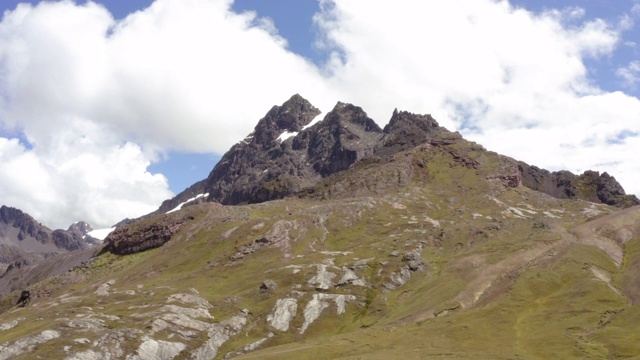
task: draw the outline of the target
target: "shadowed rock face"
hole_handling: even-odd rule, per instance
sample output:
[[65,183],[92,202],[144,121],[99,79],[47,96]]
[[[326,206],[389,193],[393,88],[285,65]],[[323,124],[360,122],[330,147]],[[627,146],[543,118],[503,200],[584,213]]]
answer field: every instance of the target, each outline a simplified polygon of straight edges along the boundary
[[105,240],[107,244],[105,249],[115,254],[122,255],[131,254],[158,247],[170,240],[171,238],[184,224],[193,219],[193,217],[186,217],[166,216],[162,220],[149,223],[142,222],[132,225],[119,227],[107,236]]
[[50,234],[50,231],[44,227],[29,215],[16,208],[2,206],[0,209],[0,222],[19,230],[18,239],[22,240],[29,236],[36,239],[38,241],[44,243],[48,242]]
[[589,170],[580,175],[576,175],[568,171],[551,172],[522,162],[518,162],[518,168],[523,185],[534,190],[543,192],[556,198],[563,199],[570,199],[575,198],[598,203],[602,203],[618,207],[625,208],[636,205],[640,205],[640,200],[634,195],[626,195],[624,190],[615,178],[606,173],[601,174],[598,172]]
[[439,126],[436,120],[429,115],[420,115],[414,114],[404,111],[399,112],[395,110],[390,121],[384,128],[384,136],[376,150],[376,155],[382,156],[397,153],[397,152],[413,148],[429,141],[436,135],[442,132],[449,132],[444,128]]

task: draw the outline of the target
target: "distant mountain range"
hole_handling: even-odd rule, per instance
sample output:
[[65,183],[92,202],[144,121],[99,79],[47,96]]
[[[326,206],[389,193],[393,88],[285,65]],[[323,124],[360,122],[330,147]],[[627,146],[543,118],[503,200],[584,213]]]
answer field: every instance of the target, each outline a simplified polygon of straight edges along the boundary
[[[99,248],[88,249],[81,238],[88,228],[80,222],[65,232],[48,230],[17,209],[1,208],[6,249],[19,249],[22,258],[38,253],[39,263],[9,271],[0,279],[0,286],[14,291],[0,298],[0,357],[83,359],[393,359],[543,359],[636,358],[640,352],[640,199],[626,193],[613,176],[589,170],[578,175],[566,171],[550,172],[483,148],[440,126],[433,117],[396,110],[382,129],[359,107],[342,103],[323,115],[305,99],[296,94],[281,106],[274,106],[245,139],[234,145],[204,179],[161,205],[157,211],[137,219],[122,221]],[[30,301],[16,305],[23,291],[29,291]]]
[[[52,230],[42,225],[32,217],[18,209],[2,205],[0,209],[0,293],[10,290],[15,290],[26,285],[22,280],[22,276],[25,270],[19,270],[42,263],[46,258],[51,262],[55,262],[58,256],[88,249],[93,245],[99,245],[102,241],[87,235],[93,230],[90,225],[82,221],[73,224],[66,230]],[[42,280],[42,277],[30,278],[30,281]],[[65,265],[61,263],[62,271],[68,271]]]

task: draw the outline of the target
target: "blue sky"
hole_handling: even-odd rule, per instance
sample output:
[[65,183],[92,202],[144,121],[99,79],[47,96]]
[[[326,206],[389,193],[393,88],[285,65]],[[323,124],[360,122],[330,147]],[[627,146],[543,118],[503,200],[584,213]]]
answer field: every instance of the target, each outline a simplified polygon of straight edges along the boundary
[[82,219],[101,225],[150,211],[163,200],[206,177],[225,150],[248,134],[268,109],[298,92],[326,112],[339,100],[362,106],[381,126],[387,122],[394,108],[432,115],[443,125],[492,150],[553,170],[566,169],[577,172],[589,169],[612,172],[629,192],[640,193],[640,165],[631,164],[640,143],[640,44],[640,2],[635,0],[514,0],[508,1],[460,0],[444,3],[408,1],[294,0],[161,0],[97,1],[107,9],[84,2],[29,2],[34,6],[15,9],[20,0],[0,1],[3,16],[0,28],[0,196],[9,205],[19,207],[54,227]]

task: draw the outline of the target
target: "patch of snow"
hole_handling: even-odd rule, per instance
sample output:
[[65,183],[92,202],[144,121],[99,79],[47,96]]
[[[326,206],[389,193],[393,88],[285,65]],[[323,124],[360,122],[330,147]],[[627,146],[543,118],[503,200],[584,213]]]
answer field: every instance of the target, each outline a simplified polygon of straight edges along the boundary
[[324,113],[321,113],[315,117],[311,122],[302,128],[303,131],[309,128],[322,120],[323,118]]
[[279,140],[282,142],[288,139],[289,138],[294,137],[298,135],[298,132],[291,132],[285,131],[276,139]]
[[209,193],[205,193],[207,194],[201,194],[194,196],[196,197],[191,198],[184,202],[180,204],[175,208],[166,212],[167,214],[170,213],[180,210],[184,205],[201,197],[208,197],[209,195]]
[[101,240],[104,240],[110,233],[116,229],[115,227],[111,227],[113,228],[101,229],[93,230],[87,233],[88,236]]

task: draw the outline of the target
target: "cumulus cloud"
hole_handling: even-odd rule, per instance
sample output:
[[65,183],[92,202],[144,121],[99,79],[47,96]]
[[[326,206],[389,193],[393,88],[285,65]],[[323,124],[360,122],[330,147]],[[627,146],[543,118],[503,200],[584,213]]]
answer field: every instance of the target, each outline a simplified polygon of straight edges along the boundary
[[286,40],[279,36],[273,23],[250,12],[238,14],[230,10],[232,0],[157,0],[149,7],[117,22],[103,6],[90,2],[80,6],[68,0],[21,6],[5,14],[0,24],[0,131],[23,134],[27,142],[7,136],[0,139],[0,197],[8,204],[22,208],[51,226],[62,227],[80,218],[105,227],[126,216],[137,216],[149,211],[170,195],[164,175],[148,173],[147,166],[164,152],[175,151],[222,153],[252,130],[257,120],[271,107],[298,92],[326,112],[340,99],[361,106],[381,125],[387,122],[394,108],[432,114],[442,123],[493,150],[551,169],[610,171],[631,192],[640,193],[640,166],[630,158],[638,146],[640,104],[638,99],[622,92],[605,92],[591,82],[584,61],[609,56],[620,42],[620,26],[595,19],[587,20],[579,7],[535,14],[512,6],[506,1],[462,0],[448,2],[321,0],[321,11],[314,17],[320,47],[330,55],[326,63],[319,66],[288,50]]

